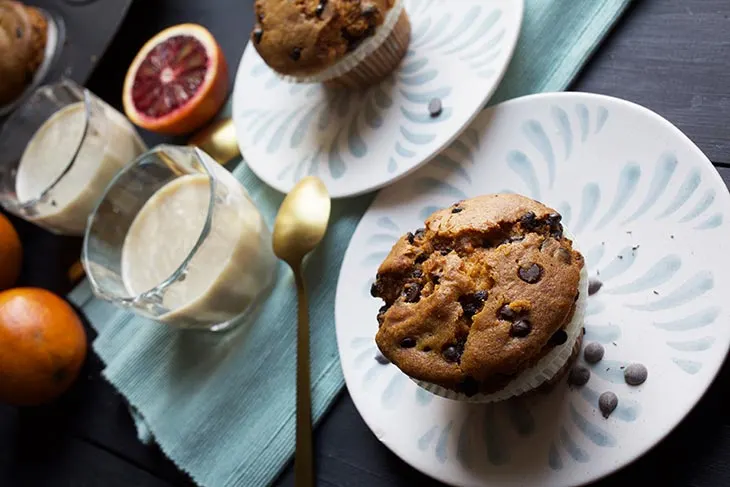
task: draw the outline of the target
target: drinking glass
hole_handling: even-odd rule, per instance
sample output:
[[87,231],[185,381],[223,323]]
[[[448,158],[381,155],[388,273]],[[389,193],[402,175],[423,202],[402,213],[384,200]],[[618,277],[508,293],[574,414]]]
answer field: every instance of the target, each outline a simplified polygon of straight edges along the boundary
[[118,171],[146,149],[144,144],[130,122],[120,113],[89,92],[70,81],[39,88],[10,116],[0,131],[0,203],[5,209],[54,233],[69,235],[83,235],[87,219],[107,185]]
[[257,208],[240,182],[199,148],[162,145],[144,154],[124,169],[113,179],[90,218],[84,239],[82,261],[93,290],[97,296],[149,318],[175,326],[218,331],[246,321],[245,317],[259,303],[274,282],[277,261],[273,253],[270,231]]

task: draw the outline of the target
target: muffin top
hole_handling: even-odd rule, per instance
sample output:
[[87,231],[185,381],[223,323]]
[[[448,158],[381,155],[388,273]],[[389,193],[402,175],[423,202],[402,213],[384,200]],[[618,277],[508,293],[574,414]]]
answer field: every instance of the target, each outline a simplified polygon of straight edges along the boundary
[[400,238],[380,267],[371,294],[386,301],[378,316],[380,326],[375,340],[382,353],[409,376],[469,395],[494,392],[502,388],[519,373],[534,364],[552,348],[566,342],[567,335],[563,328],[572,320],[584,258],[572,248],[572,242],[563,235],[560,215],[552,209],[526,197],[512,194],[496,194],[466,200],[430,215],[424,227]]
[[266,63],[273,69],[282,74],[296,76],[312,75],[329,67],[357,48],[363,41],[374,34],[377,27],[382,25],[388,12],[395,5],[395,0],[256,0],[255,7],[257,22],[251,37],[255,47]]

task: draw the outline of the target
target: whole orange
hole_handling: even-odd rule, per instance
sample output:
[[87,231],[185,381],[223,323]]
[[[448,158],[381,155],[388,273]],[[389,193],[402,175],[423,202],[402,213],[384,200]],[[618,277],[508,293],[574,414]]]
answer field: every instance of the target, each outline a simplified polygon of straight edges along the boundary
[[4,215],[0,213],[0,291],[7,289],[13,286],[17,280],[20,274],[22,261],[22,249],[20,240],[16,231],[10,222]]
[[48,291],[34,288],[18,288],[0,293],[0,401],[16,405],[38,405],[52,400],[67,390],[77,377],[87,352],[86,334],[80,319],[74,310],[67,302]]

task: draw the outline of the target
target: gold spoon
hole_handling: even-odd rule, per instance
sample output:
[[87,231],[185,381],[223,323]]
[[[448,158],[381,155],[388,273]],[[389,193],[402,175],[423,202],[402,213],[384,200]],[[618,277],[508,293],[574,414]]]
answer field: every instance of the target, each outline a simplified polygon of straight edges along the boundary
[[290,192],[284,200],[275,221],[273,236],[273,245],[274,253],[291,267],[297,288],[298,306],[297,350],[296,435],[295,470],[295,487],[314,487],[312,440],[309,329],[308,302],[302,272],[302,262],[305,256],[315,249],[325,235],[329,220],[331,207],[331,199],[323,182],[315,177],[308,177],[301,180]]

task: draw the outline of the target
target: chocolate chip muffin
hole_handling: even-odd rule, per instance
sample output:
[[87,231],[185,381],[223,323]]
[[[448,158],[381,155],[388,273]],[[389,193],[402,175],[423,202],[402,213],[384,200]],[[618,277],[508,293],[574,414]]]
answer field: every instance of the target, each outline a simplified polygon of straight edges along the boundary
[[576,343],[580,339],[587,282],[583,258],[566,236],[558,212],[536,201],[515,194],[495,194],[466,200],[432,214],[421,228],[400,238],[380,267],[371,294],[386,301],[377,317],[379,324],[376,341],[383,355],[413,379],[467,396],[490,395],[510,389],[509,393],[496,396],[504,398],[534,389],[567,369],[566,364],[575,355]]
[[253,44],[265,62],[275,71],[293,81],[306,82],[325,82],[330,85],[364,88],[384,78],[399,64],[406,52],[410,38],[410,23],[401,0],[256,0],[255,7],[257,22],[251,36]]
[[18,2],[0,0],[0,106],[8,104],[21,95],[28,85],[30,85],[36,72],[42,63],[47,40],[47,20],[41,12],[34,8],[25,6]]

